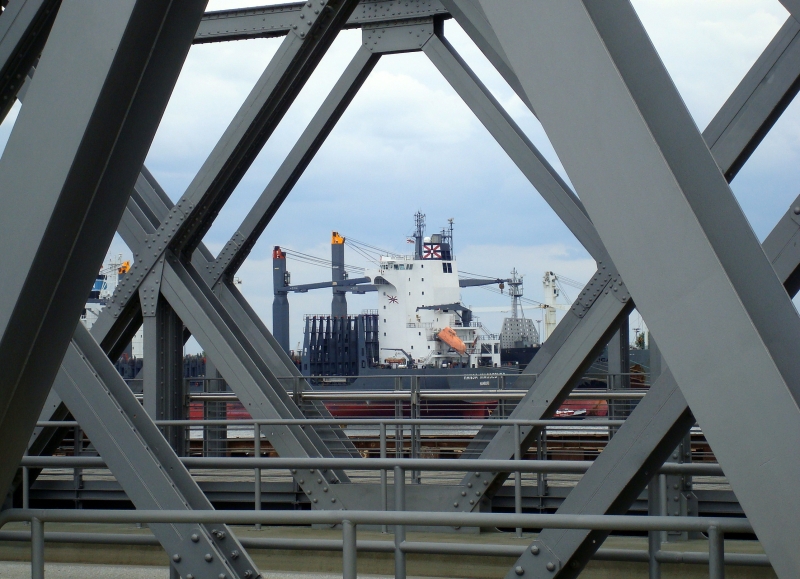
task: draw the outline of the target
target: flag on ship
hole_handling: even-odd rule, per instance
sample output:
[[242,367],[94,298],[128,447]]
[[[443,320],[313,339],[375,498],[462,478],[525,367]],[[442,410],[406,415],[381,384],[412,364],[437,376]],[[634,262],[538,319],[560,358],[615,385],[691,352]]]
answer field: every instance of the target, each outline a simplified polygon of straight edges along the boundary
[[424,244],[423,249],[423,259],[441,259],[441,246],[438,244]]

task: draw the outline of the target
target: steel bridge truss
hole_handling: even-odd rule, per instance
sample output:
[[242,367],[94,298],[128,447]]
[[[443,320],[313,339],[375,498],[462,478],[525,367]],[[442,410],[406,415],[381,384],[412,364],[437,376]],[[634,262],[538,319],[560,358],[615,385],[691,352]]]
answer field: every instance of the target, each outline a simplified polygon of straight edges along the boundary
[[[205,1],[159,2],[120,0],[114,3],[11,0],[0,15],[0,121],[17,98],[24,103],[0,162],[0,189],[3,193],[0,316],[0,492],[12,488],[22,453],[49,454],[64,434],[53,428],[35,429],[36,420],[75,416],[137,509],[174,511],[213,508],[174,451],[186,444],[181,429],[155,427],[153,419],[183,418],[182,346],[189,333],[200,342],[212,363],[255,419],[296,419],[305,417],[278,378],[300,374],[231,280],[382,55],[423,51],[597,263],[597,272],[517,383],[529,391],[510,416],[524,421],[550,418],[603,347],[627,345],[627,317],[636,304],[669,364],[559,509],[559,514],[624,514],[695,424],[699,423],[780,578],[800,576],[800,554],[793,544],[800,531],[800,509],[789,481],[800,480],[800,360],[793,349],[800,340],[800,320],[790,301],[800,288],[800,196],[760,245],[728,186],[800,88],[800,2],[782,0],[791,15],[703,133],[699,132],[628,0],[413,0],[324,0],[204,14]],[[191,44],[283,36],[280,48],[182,197],[174,204],[142,164]],[[361,28],[363,44],[229,242],[216,257],[201,243],[206,232],[342,28]],[[220,526],[155,524],[152,530],[181,576],[256,577],[258,570],[229,529]],[[573,192],[444,37],[444,20],[454,18],[541,123],[576,188]],[[576,577],[602,542],[608,531],[545,530],[508,572],[508,577]],[[135,262],[90,333],[75,321],[116,229],[135,255]],[[461,483],[409,494],[408,510],[478,512],[509,475],[469,473]],[[282,457],[358,456],[344,432],[334,427],[274,426],[263,434]],[[379,508],[379,496],[351,484],[343,470],[312,477],[295,474],[295,482],[317,510]],[[464,456],[507,460],[536,442],[537,428],[484,427]],[[145,332],[144,409],[111,365],[141,326]],[[320,403],[314,415],[329,417]]]

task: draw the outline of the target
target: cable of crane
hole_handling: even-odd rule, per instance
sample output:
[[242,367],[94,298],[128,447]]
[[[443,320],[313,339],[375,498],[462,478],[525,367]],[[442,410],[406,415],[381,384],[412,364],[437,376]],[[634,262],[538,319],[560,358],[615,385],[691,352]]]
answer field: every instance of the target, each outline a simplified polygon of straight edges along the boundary
[[[524,297],[519,297],[518,299],[523,302],[540,307],[546,307],[546,304]],[[481,289],[500,295],[508,295],[503,293],[499,290],[490,286],[477,286]]]
[[557,285],[567,302],[571,304],[572,302],[564,288],[558,276],[556,276],[555,280]]
[[493,276],[487,276],[482,274],[478,274],[461,270],[459,273],[460,277],[463,273],[463,275],[467,275],[481,278],[490,279],[499,279]]
[[[282,248],[283,251],[294,259],[308,264],[326,268],[332,268],[332,261],[328,260],[286,248]],[[354,266],[346,264],[344,265],[345,271],[364,272],[365,268],[358,266]]]
[[355,248],[354,246],[359,246],[362,250],[376,253],[380,256],[391,256],[395,257],[400,255],[385,249],[377,247],[350,237],[345,236],[347,242],[351,244]]
[[578,289],[583,289],[586,284],[576,281],[556,273],[556,278],[561,281],[562,281],[566,284]]
[[379,265],[379,259],[376,259],[371,255],[356,245],[351,245],[350,248],[368,261],[377,265]]

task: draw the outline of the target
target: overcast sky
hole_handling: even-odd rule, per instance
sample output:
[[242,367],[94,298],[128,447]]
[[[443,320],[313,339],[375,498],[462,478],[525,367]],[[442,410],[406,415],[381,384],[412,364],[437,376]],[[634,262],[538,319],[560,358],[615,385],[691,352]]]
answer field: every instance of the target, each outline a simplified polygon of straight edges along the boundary
[[[448,218],[455,218],[455,246],[460,269],[505,278],[513,267],[525,275],[525,297],[542,301],[541,279],[545,269],[585,283],[594,271],[595,264],[422,53],[384,56],[266,231],[240,271],[242,292],[271,327],[271,250],[274,244],[329,259],[331,230],[394,251],[407,252],[406,236],[412,231],[414,211],[425,212],[430,231],[445,225]],[[701,131],[708,123],[788,16],[777,0],[634,0],[635,6]],[[179,199],[277,49],[282,39],[265,39],[193,46],[146,161],[147,165],[173,200]],[[360,45],[360,31],[344,31],[340,35],[215,222],[204,242],[216,253],[229,239]],[[759,238],[763,240],[797,194],[800,171],[800,105],[794,103],[787,111],[731,185]],[[538,123],[452,19],[444,24],[447,37],[540,150],[566,179],[560,164]],[[290,295],[292,346],[302,340],[302,314],[330,311],[330,291]],[[330,280],[329,270],[289,261],[293,284]],[[508,306],[508,298],[476,288],[463,291],[463,302],[476,307]],[[375,295],[348,297],[351,313],[375,307]],[[504,312],[479,314],[491,331],[499,332]],[[0,147],[4,147],[19,105],[0,127]],[[212,0],[208,9],[232,8],[255,3]],[[351,250],[345,252],[348,264],[370,265]],[[117,238],[110,252],[130,254]],[[525,314],[541,320],[540,311],[532,309]],[[642,327],[642,321],[635,315],[631,327]]]

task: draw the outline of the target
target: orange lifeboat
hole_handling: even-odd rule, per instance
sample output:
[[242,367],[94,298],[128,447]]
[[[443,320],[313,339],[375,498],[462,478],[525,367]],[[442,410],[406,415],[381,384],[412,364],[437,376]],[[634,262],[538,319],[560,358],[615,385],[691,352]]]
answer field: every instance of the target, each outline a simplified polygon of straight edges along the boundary
[[467,349],[465,343],[459,338],[454,330],[450,327],[446,327],[437,334],[437,338],[451,347],[457,352],[462,355],[465,355]]

